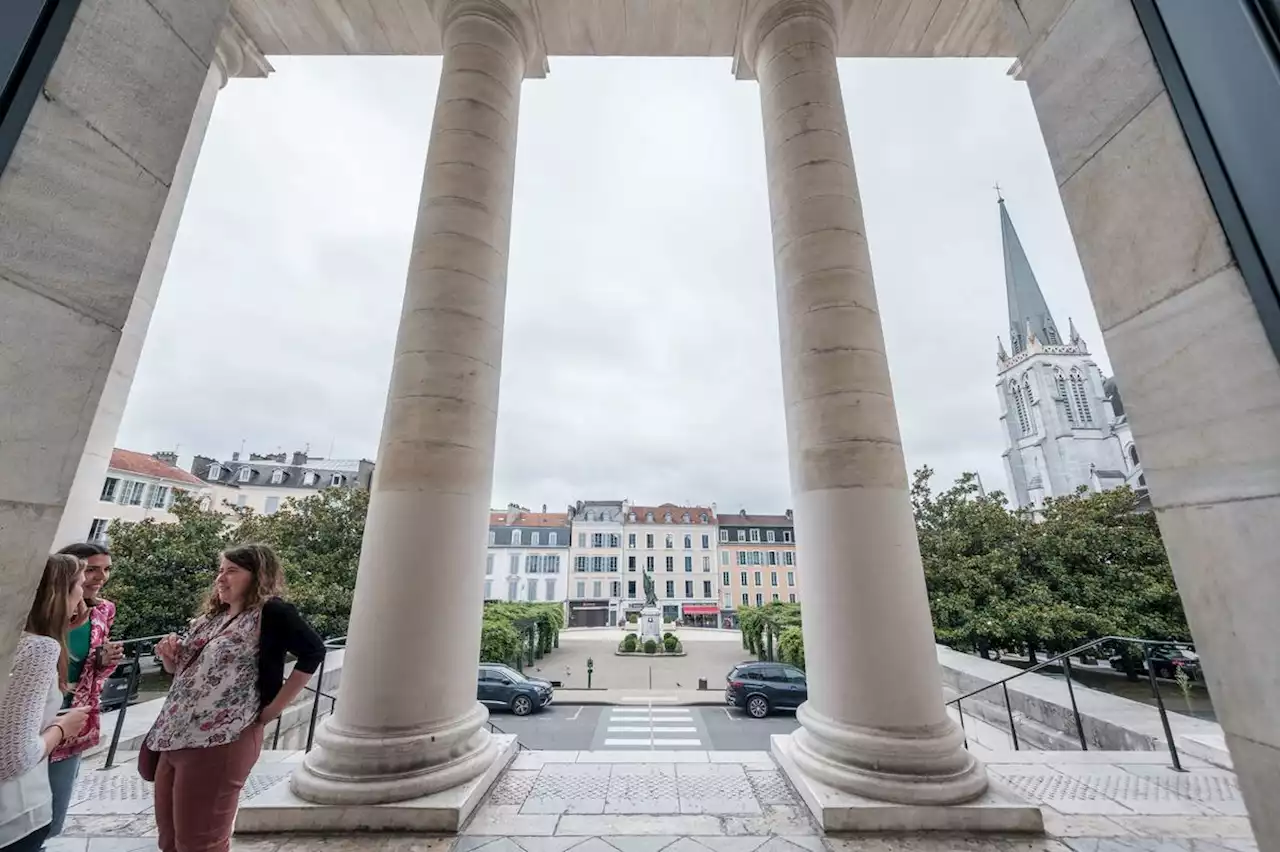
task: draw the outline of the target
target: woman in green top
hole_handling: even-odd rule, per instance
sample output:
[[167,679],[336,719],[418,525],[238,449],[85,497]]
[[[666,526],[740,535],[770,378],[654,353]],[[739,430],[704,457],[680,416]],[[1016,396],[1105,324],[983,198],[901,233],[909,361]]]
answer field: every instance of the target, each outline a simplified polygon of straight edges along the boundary
[[101,597],[101,592],[110,575],[111,557],[106,547],[88,542],[66,546],[58,553],[74,556],[85,563],[83,587],[85,604],[75,613],[67,638],[68,652],[68,682],[71,692],[65,696],[64,708],[83,707],[90,711],[83,729],[77,736],[68,738],[50,755],[48,768],[52,799],[52,820],[48,837],[57,836],[61,831],[75,785],[82,753],[98,743],[100,728],[100,697],[106,682],[123,656],[121,643],[108,641],[115,614],[115,605]]

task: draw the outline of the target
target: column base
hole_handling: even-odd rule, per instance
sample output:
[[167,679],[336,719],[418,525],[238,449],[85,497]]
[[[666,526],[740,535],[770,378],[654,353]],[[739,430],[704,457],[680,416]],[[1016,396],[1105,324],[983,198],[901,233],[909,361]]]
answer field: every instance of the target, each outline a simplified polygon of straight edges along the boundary
[[289,785],[282,783],[241,803],[234,828],[237,834],[266,833],[300,833],[366,831],[429,833],[457,833],[468,820],[517,753],[517,744],[515,735],[493,735],[489,740],[494,746],[494,757],[479,776],[461,784],[426,796],[386,804],[326,805],[304,801],[294,794]]
[[949,805],[974,800],[986,791],[988,784],[985,768],[965,747],[963,734],[948,716],[934,729],[921,731],[912,735],[846,725],[820,714],[807,702],[796,713],[802,727],[791,735],[793,760],[803,773],[835,789],[879,801],[913,805]]
[[806,772],[801,765],[803,760],[797,740],[804,730],[788,735],[772,735],[771,753],[823,830],[831,832],[895,832],[948,831],[972,833],[1044,833],[1043,817],[1039,807],[1022,799],[1010,790],[984,781],[983,790],[976,798],[961,804],[902,803],[877,800],[838,789]]
[[382,734],[342,729],[340,716],[327,717],[316,732],[316,745],[290,779],[291,792],[304,801],[328,805],[368,805],[407,801],[458,787],[483,775],[498,759],[498,742],[484,726],[489,714],[478,702],[464,716],[429,729],[400,734]]

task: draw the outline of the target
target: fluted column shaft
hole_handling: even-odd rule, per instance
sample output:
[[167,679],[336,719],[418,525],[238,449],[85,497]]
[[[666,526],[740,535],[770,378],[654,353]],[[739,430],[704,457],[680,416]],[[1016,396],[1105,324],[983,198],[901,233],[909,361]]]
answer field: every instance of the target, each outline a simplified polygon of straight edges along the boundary
[[498,751],[484,726],[488,713],[475,699],[483,594],[478,571],[484,560],[493,469],[519,98],[526,58],[517,23],[504,4],[496,2],[449,3],[442,18],[443,63],[378,458],[353,605],[340,701],[292,784],[297,794],[312,801],[339,804],[400,801],[461,784],[483,773]]
[[807,774],[846,791],[883,800],[919,803],[948,803],[974,798],[986,789],[985,773],[964,748],[961,734],[945,713],[932,629],[856,176],[837,70],[835,9],[823,0],[783,0],[758,4],[746,24],[745,55],[760,84],[774,249],[784,394],[799,559],[805,565],[804,624],[809,700],[798,713],[802,728],[794,735],[796,762]]

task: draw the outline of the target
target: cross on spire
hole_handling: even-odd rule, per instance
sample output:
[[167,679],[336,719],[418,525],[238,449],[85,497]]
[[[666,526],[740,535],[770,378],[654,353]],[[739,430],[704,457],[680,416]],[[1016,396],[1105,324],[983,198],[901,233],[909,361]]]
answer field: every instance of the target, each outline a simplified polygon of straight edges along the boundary
[[998,199],[998,203],[1004,201],[1001,188],[998,182],[995,182],[994,188],[997,194]]

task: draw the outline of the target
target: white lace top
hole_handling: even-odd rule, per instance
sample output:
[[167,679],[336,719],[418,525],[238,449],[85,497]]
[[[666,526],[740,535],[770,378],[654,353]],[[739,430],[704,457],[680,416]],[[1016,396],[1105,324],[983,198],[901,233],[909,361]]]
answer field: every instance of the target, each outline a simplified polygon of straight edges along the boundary
[[15,651],[9,682],[0,701],[0,847],[11,844],[51,821],[51,798],[45,759],[45,749],[41,734],[55,719],[62,700],[57,681],[60,648],[57,640],[24,633]]

